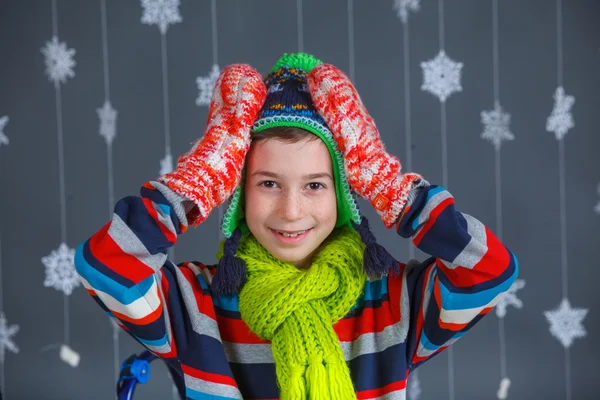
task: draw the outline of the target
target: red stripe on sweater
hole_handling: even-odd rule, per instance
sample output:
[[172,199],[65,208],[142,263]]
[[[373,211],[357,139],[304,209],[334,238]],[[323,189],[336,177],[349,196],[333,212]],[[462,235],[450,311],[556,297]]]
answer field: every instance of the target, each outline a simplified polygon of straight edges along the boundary
[[227,385],[237,387],[235,380],[233,378],[217,374],[210,373],[196,369],[185,364],[181,364],[183,372],[187,375],[191,376],[195,378],[214,383]]
[[162,300],[161,298],[161,302],[155,311],[154,311],[142,318],[138,319],[134,319],[124,314],[119,313],[111,309],[111,312],[119,319],[123,321],[129,322],[133,324],[142,326],[147,325],[155,321],[161,317],[163,308]]
[[175,233],[171,232],[169,228],[159,220],[158,214],[156,208],[152,205],[152,201],[147,198],[141,198],[148,212],[157,223],[161,231],[167,240],[172,243],[175,243],[177,237]]
[[198,312],[205,315],[214,320],[216,320],[216,316],[213,303],[211,296],[204,295],[203,290],[196,276],[193,271],[187,268],[180,268],[181,272],[191,286],[196,302]]
[[361,315],[355,317],[343,319],[334,324],[333,328],[341,341],[349,342],[355,340],[360,336],[364,334],[379,332],[383,331],[386,327],[390,326],[400,321],[395,319],[390,309],[389,300],[382,302],[381,307],[371,308],[364,308]]
[[[387,278],[388,285],[389,305],[394,321],[398,321],[402,318],[400,305],[401,301],[402,293],[402,283],[403,273],[407,265],[403,263],[399,263],[400,273],[399,275],[392,274],[388,275],[388,280]],[[406,316],[407,318],[410,316]]]
[[223,341],[240,344],[268,344],[271,342],[262,339],[252,332],[246,323],[242,320],[230,318],[219,315],[216,316],[221,335]]
[[357,392],[357,397],[359,400],[368,399],[378,398],[386,395],[392,392],[402,390],[406,388],[406,380],[403,380],[395,382],[379,388]]
[[[424,312],[427,310],[423,310],[423,304],[427,289],[427,285],[428,279],[424,278],[422,285],[422,290],[421,297],[419,300],[419,310],[417,319],[415,327],[415,348],[408,351],[414,351],[413,355],[412,362],[415,363],[419,362],[419,359],[426,359],[417,356],[417,351],[421,338],[424,322]],[[434,265],[430,265],[423,273],[423,276],[428,277]],[[434,285],[437,281],[437,275],[432,283]]]
[[443,273],[454,286],[463,288],[473,286],[498,278],[506,269],[509,265],[511,260],[510,254],[499,240],[486,228],[487,245],[488,247],[486,254],[481,259],[472,269],[468,269],[461,266],[458,266],[452,269],[447,268],[439,259],[436,261],[438,266],[443,269]]
[[435,225],[437,218],[445,209],[449,205],[454,203],[454,200],[451,196],[440,203],[431,211],[427,221],[425,225],[421,229],[417,235],[413,240],[413,242],[417,247],[421,241],[426,234],[433,225]]
[[131,281],[136,285],[153,274],[154,270],[147,265],[143,263],[136,257],[126,253],[120,247],[108,233],[110,222],[94,235],[90,238],[89,245],[92,255],[101,263],[119,275]]

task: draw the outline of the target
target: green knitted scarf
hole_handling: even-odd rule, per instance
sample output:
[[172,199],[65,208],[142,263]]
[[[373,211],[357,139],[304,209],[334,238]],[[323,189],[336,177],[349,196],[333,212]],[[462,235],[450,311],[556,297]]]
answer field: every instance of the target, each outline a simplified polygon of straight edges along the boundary
[[327,399],[339,400],[356,399],[352,381],[338,338],[332,326],[349,312],[363,290],[366,278],[363,268],[363,254],[365,246],[356,232],[346,226],[335,230],[323,243],[313,259],[310,269],[300,270],[291,264],[275,259],[251,234],[242,240],[236,254],[247,263],[247,281],[240,292],[239,307],[242,318],[254,333],[263,339],[270,340],[282,400]]

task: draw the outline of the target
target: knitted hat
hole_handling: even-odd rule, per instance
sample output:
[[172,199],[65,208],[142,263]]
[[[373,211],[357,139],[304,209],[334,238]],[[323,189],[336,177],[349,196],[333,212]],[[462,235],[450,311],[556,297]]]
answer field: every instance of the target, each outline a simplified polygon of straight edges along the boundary
[[[265,78],[265,84],[267,88],[267,97],[265,103],[253,125],[252,132],[258,132],[277,127],[295,127],[303,129],[317,135],[326,145],[332,159],[338,213],[336,227],[352,223],[360,223],[361,217],[356,203],[345,174],[343,156],[338,147],[331,132],[313,105],[307,85],[307,75],[313,67],[323,63],[311,55],[305,53],[283,54]],[[233,194],[228,208],[224,216],[222,226],[223,234],[229,238],[238,226],[243,233],[247,233],[248,229],[244,219],[243,204],[243,179]]]
[[[337,215],[336,228],[345,225],[353,227],[360,235],[366,246],[364,257],[364,267],[369,277],[380,276],[392,269],[398,271],[398,264],[389,253],[377,243],[369,228],[368,221],[361,215],[345,173],[343,155],[335,141],[332,133],[314,106],[307,86],[307,77],[311,70],[322,62],[311,55],[305,53],[283,54],[264,79],[267,90],[266,100],[252,128],[252,132],[259,132],[276,127],[297,127],[313,133],[321,139],[328,148],[332,161],[337,202]],[[244,179],[242,179],[231,198],[222,222],[222,230],[227,239],[224,244],[222,256],[211,286],[218,294],[232,294],[237,292],[245,280],[245,263],[235,255],[241,236],[249,231],[245,219],[243,207]]]

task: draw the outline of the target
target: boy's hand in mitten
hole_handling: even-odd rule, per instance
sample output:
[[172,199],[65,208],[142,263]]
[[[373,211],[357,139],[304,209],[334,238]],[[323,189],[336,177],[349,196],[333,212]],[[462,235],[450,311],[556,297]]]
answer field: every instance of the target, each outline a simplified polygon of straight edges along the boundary
[[314,105],[329,126],[338,145],[344,156],[346,173],[350,185],[356,193],[370,202],[378,212],[386,227],[391,227],[398,218],[404,207],[409,192],[417,180],[422,178],[416,174],[401,174],[401,166],[398,158],[386,152],[374,122],[361,101],[356,90],[346,75],[331,64],[322,64],[313,68],[308,77],[308,86]]
[[250,130],[266,98],[266,88],[260,75],[252,66],[241,64],[234,64],[225,68],[217,79],[210,105],[207,125],[204,136],[194,144],[191,150],[180,157],[174,171],[158,178],[159,182],[163,183],[180,195],[190,200],[197,206],[197,210],[188,214],[189,224],[198,225],[207,218],[211,210],[225,202],[233,193],[240,181],[245,157],[250,145]]

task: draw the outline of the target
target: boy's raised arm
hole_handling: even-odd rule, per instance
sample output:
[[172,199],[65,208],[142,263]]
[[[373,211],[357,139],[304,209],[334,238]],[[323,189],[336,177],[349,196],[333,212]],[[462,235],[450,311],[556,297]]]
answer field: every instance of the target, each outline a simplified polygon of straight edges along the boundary
[[440,186],[431,186],[417,174],[402,174],[399,159],[386,151],[375,124],[347,76],[333,65],[323,64],[314,68],[308,77],[309,89],[315,105],[329,126],[338,145],[344,154],[344,160],[349,182],[356,193],[370,202],[378,213],[386,227],[390,228],[396,224],[398,233],[407,238],[411,237],[419,248],[433,257],[416,266],[411,263],[403,268],[402,296],[401,303],[405,312],[408,304],[410,317],[408,335],[408,365],[414,367],[455,341],[494,306],[516,278],[518,270],[516,258],[479,220],[455,210],[453,196]]
[[[75,266],[86,289],[107,313],[117,318],[123,328],[154,353],[165,358],[176,358],[179,349],[187,344],[186,335],[193,331],[201,333],[205,325],[215,323],[212,309],[204,306],[204,293],[209,288],[203,284],[202,274],[207,272],[204,266],[186,263],[178,267],[167,261],[167,250],[176,243],[177,236],[187,230],[188,226],[201,224],[213,209],[223,203],[234,191],[240,181],[243,162],[250,145],[250,128],[264,102],[266,89],[260,75],[250,65],[234,64],[224,69],[216,82],[208,117],[208,122],[205,134],[190,150],[180,158],[174,171],[160,177],[157,182],[144,183],[139,197],[126,197],[116,204],[112,220],[77,248]],[[196,308],[193,313],[186,310]]]
[[451,344],[458,339],[494,307],[515,280],[518,273],[518,263],[514,254],[503,245],[493,233],[478,220],[471,216],[457,211],[451,194],[442,187],[433,185],[415,189],[415,196],[409,196],[409,201],[396,227],[398,233],[405,238],[410,238],[417,247],[433,257],[417,265],[410,263],[402,269],[403,288],[408,292],[400,295],[409,302],[410,317],[402,314],[402,318],[410,318],[407,342],[407,353],[408,365],[414,368]]

